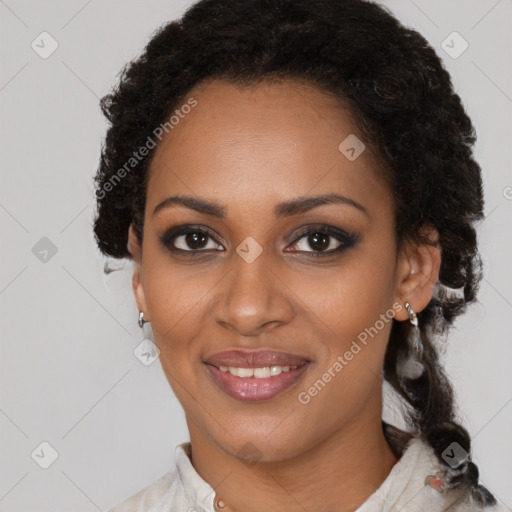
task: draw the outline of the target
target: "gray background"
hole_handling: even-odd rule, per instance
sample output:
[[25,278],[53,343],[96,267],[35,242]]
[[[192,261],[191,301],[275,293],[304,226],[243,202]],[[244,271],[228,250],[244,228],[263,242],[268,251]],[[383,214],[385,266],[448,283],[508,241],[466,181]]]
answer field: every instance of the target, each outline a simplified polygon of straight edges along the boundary
[[[142,340],[130,286],[131,264],[105,277],[102,272],[104,260],[94,246],[91,228],[94,208],[92,178],[96,169],[105,125],[97,100],[109,90],[123,64],[137,55],[158,25],[181,14],[191,1],[52,0],[48,1],[0,0],[1,45],[0,110],[2,186],[0,196],[1,249],[0,280],[1,339],[0,380],[0,511],[86,511],[104,510],[159,478],[174,462],[174,446],[189,439],[183,415],[157,360],[147,368],[132,353]],[[510,63],[512,0],[395,0],[384,2],[406,24],[422,32],[443,59],[478,131],[476,154],[485,178],[486,218],[478,228],[486,270],[477,303],[453,330],[445,360],[462,408],[461,419],[473,436],[473,457],[481,472],[481,479],[512,511],[512,440],[512,402],[510,320],[512,313],[512,279],[510,268],[512,201],[511,147],[512,75]],[[30,47],[33,40],[48,51],[51,42],[38,36],[46,30],[60,46],[45,60]],[[448,55],[442,46],[444,40],[458,53],[462,43],[449,35],[457,30],[470,46],[457,59]],[[48,470],[40,467],[52,454],[41,442],[47,441],[59,454]],[[385,409],[385,419],[399,424],[391,407]]]

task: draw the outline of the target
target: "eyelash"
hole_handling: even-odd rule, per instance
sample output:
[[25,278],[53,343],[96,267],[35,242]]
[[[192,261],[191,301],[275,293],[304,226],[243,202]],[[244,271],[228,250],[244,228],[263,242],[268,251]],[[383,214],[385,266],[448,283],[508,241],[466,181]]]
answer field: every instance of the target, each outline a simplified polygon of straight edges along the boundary
[[[303,238],[313,234],[320,233],[336,239],[341,244],[337,248],[327,252],[315,251],[298,251],[296,252],[309,254],[315,257],[322,257],[331,256],[339,253],[346,249],[353,247],[358,242],[358,235],[352,232],[347,232],[343,230],[326,225],[319,225],[317,226],[311,226],[299,232],[294,240],[290,245],[295,245]],[[175,239],[182,235],[193,234],[201,234],[207,236],[216,243],[222,245],[217,240],[214,232],[206,227],[198,227],[190,226],[179,226],[170,230],[161,237],[161,243],[170,251],[176,253],[190,253],[191,257],[195,253],[208,252],[212,250],[195,249],[188,250],[180,249],[173,246]]]

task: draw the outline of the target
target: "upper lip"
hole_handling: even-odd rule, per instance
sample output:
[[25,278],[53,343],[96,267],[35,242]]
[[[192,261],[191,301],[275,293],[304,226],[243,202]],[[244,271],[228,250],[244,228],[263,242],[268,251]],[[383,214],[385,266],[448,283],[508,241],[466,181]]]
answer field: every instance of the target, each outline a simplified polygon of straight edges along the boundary
[[282,352],[270,349],[251,350],[245,349],[234,349],[216,353],[208,357],[205,361],[208,364],[218,367],[223,366],[230,367],[253,368],[268,366],[299,366],[306,362],[310,362],[309,358],[295,354]]

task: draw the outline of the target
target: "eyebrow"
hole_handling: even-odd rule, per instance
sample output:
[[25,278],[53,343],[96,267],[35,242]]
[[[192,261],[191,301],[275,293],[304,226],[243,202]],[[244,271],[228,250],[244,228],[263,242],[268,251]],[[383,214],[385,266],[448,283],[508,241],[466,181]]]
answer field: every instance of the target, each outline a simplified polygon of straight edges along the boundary
[[[327,194],[312,196],[300,197],[280,203],[274,209],[275,216],[279,218],[291,216],[306,212],[316,207],[328,204],[341,204],[350,206],[359,210],[369,216],[367,209],[362,205],[356,201],[348,197],[338,194]],[[160,211],[166,208],[174,206],[183,206],[203,214],[219,218],[224,218],[227,213],[227,209],[219,204],[206,200],[197,198],[192,196],[174,195],[164,200],[157,205],[153,212],[153,216]]]

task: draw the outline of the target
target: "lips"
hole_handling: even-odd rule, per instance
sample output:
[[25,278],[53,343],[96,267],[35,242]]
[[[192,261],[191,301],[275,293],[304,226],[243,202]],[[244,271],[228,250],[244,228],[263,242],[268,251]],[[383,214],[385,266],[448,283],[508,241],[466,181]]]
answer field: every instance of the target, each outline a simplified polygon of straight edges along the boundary
[[[235,399],[242,401],[255,402],[272,399],[295,386],[311,366],[311,362],[307,357],[268,349],[259,350],[231,350],[217,353],[207,357],[204,363],[213,382],[225,393]],[[275,366],[288,367],[288,369],[274,376],[260,378],[255,376],[249,377],[241,377],[222,370],[221,366],[225,371],[227,367],[244,368],[253,368],[272,367]]]
[[266,349],[262,350],[245,350],[237,349],[216,353],[206,358],[205,362],[218,368],[221,366],[247,368],[253,368],[278,365],[279,366],[300,366],[311,361],[307,357],[289,353]]

